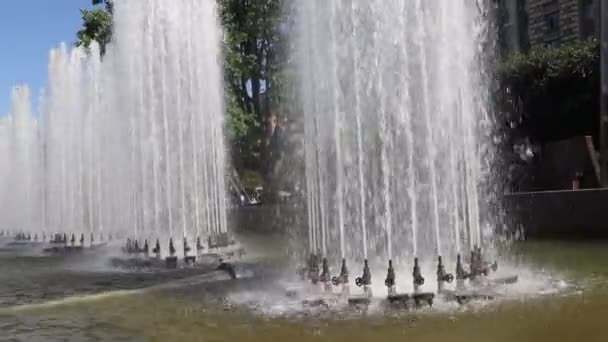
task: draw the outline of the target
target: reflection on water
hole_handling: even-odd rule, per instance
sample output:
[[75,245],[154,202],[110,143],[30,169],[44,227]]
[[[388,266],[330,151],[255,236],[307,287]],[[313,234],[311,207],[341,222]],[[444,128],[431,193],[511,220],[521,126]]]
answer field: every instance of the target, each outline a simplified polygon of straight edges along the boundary
[[[608,243],[538,243],[528,242],[514,247],[513,260],[522,262],[545,274],[558,274],[570,286],[564,291],[549,292],[542,295],[515,297],[509,300],[483,304],[478,303],[444,310],[437,308],[411,312],[356,312],[335,308],[305,311],[284,309],[284,314],[273,312],[270,316],[261,302],[273,300],[273,292],[278,303],[282,293],[274,274],[237,281],[191,281],[180,286],[163,287],[139,291],[115,292],[85,297],[81,300],[50,305],[35,304],[17,308],[7,299],[3,299],[4,309],[0,310],[0,338],[21,341],[265,341],[287,338],[291,341],[317,340],[340,341],[404,340],[419,341],[605,341],[608,331],[605,319],[608,315]],[[44,293],[47,285],[55,286],[55,292],[66,289],[65,295],[82,294],[82,289],[97,293],[113,289],[146,287],[168,281],[159,276],[123,273],[81,272],[57,269],[56,263],[67,263],[66,260],[44,260],[0,257],[2,268],[0,290],[3,298],[8,298],[10,290],[30,297],[30,302],[41,303],[46,301],[32,292]],[[14,299],[19,305],[27,302]],[[99,281],[108,281],[100,286]]]

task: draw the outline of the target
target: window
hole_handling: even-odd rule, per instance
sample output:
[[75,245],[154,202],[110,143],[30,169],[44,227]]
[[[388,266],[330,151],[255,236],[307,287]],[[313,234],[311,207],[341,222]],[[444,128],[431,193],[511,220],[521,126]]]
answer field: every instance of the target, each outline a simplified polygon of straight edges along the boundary
[[[596,33],[596,19],[599,24],[599,9],[596,7],[596,3],[592,0],[581,0],[580,5],[580,34],[583,39],[594,36]],[[598,2],[597,6],[599,6]]]
[[594,1],[592,0],[582,0],[581,7],[581,17],[584,19],[589,19],[594,20],[595,18],[595,10]]
[[560,11],[559,2],[556,0],[544,2],[542,6],[545,22],[545,42],[552,41],[559,38],[560,32]]
[[560,29],[559,12],[555,11],[545,15],[545,27],[544,42],[547,47],[558,47],[560,44]]
[[545,16],[546,26],[547,31],[545,32],[548,34],[559,33],[560,28],[559,17],[559,12],[555,12],[548,14]]

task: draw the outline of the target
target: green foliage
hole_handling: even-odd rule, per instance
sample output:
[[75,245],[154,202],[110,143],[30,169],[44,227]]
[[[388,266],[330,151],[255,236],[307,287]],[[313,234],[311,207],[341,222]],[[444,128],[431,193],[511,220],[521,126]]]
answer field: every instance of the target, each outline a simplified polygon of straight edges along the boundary
[[259,152],[262,139],[259,128],[259,125],[253,112],[248,112],[243,109],[230,94],[227,94],[226,109],[227,107],[227,128],[228,138],[234,158],[233,163],[238,170],[249,169],[255,169],[259,167],[259,162],[260,156]]
[[281,44],[283,40],[278,29],[282,19],[281,12],[283,0],[219,0],[219,13],[225,33],[224,49],[226,92],[230,127],[233,139],[233,159],[236,165],[243,164],[243,159],[250,168],[263,169],[268,162],[269,137],[268,124],[274,109],[274,101],[277,97],[279,87],[275,86],[276,75],[281,69],[280,58]]
[[108,13],[113,13],[113,10],[114,0],[92,0],[92,5],[99,5],[103,4],[105,7],[106,11],[110,12]]
[[593,40],[574,43],[557,48],[535,48],[527,54],[516,54],[507,59],[498,69],[498,77],[502,91],[499,103],[504,111],[519,114],[521,133],[538,142],[562,139],[577,135],[597,135],[599,121],[598,116],[599,108],[600,56],[599,43]]
[[91,10],[81,9],[81,14],[83,26],[77,33],[77,37],[76,46],[81,46],[88,48],[93,41],[95,41],[99,44],[101,55],[105,54],[107,44],[111,41],[112,33],[112,18],[113,2],[109,0],[92,0],[92,4],[95,5],[103,3],[106,7],[102,8],[95,8]]
[[[285,71],[286,58],[284,52],[286,39],[282,36],[279,30],[280,23],[285,19],[282,12],[283,3],[289,0],[218,0],[219,13],[225,34],[223,50],[224,56],[228,139],[232,148],[233,164],[240,170],[248,169],[261,170],[272,168],[266,164],[272,163],[270,149],[271,133],[267,128],[272,115],[277,115],[276,111],[280,102],[279,90],[288,86],[290,79]],[[98,41],[103,56],[112,37],[113,0],[92,0],[92,5],[104,5],[90,10],[81,10],[83,26],[77,33],[77,46],[89,47],[92,41]]]

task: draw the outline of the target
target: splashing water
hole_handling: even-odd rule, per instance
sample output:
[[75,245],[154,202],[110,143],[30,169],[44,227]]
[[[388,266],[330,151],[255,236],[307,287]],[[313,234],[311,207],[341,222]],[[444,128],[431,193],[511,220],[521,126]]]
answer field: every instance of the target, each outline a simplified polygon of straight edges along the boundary
[[114,10],[113,41],[101,59],[98,45],[93,44],[88,51],[79,48],[69,49],[64,45],[51,51],[49,65],[49,85],[43,96],[40,116],[33,114],[29,107],[30,96],[26,86],[14,89],[12,114],[0,124],[0,148],[11,153],[2,153],[0,171],[7,181],[3,182],[0,194],[2,202],[0,217],[2,228],[16,230],[77,233],[111,233],[151,238],[171,235],[193,237],[227,231],[224,168],[226,159],[223,138],[222,68],[219,60],[221,35],[217,21],[215,3],[210,1],[123,0],[116,2]]
[[[437,254],[449,259],[475,245],[490,246],[492,241],[482,241],[481,227],[487,225],[480,201],[486,201],[484,185],[486,181],[482,158],[491,159],[487,130],[490,125],[483,94],[486,90],[480,45],[484,42],[486,22],[481,8],[471,1],[418,0],[414,1],[333,1],[311,0],[300,2],[296,7],[297,28],[294,37],[296,41],[305,127],[306,176],[310,237],[327,236],[326,246],[328,257],[375,258],[382,260],[417,256],[435,259]],[[311,252],[319,250],[319,241],[312,239],[309,244]],[[319,212],[328,217],[328,225],[322,225]]]

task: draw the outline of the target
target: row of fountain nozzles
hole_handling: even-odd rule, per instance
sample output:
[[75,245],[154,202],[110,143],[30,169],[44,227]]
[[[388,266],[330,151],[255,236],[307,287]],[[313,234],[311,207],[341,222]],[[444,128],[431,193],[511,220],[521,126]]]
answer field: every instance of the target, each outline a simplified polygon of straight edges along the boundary
[[[146,238],[144,241],[144,245],[141,249],[137,239],[132,240],[128,237],[124,251],[129,254],[137,254],[142,253],[148,256],[150,251],[148,241]],[[156,243],[153,249],[152,248],[152,253],[156,255],[156,257],[160,257],[161,249],[159,239],[156,239]],[[172,237],[169,240],[169,253],[172,258],[176,252]],[[184,255],[186,255],[191,251],[191,247],[188,244],[186,239],[184,239],[183,246]],[[197,252],[204,248],[201,243],[200,238],[197,238]]]
[[[49,242],[52,243],[60,243],[67,244],[68,242],[67,234],[63,233],[63,234],[58,233],[53,236]],[[74,246],[76,242],[76,235],[72,233],[71,237],[70,242],[72,246]],[[85,238],[84,232],[83,234],[82,232],[79,240],[80,244],[84,246]],[[95,241],[94,235],[92,232],[90,235],[90,244],[93,245]],[[47,234],[43,233],[43,241],[46,240],[46,235]],[[112,234],[109,234],[109,240],[113,240]],[[100,233],[100,241],[101,239],[102,241],[103,237]]]
[[[38,234],[34,234],[33,239],[31,233],[18,233],[14,236],[16,241],[38,241]],[[66,233],[61,234],[59,233],[54,235],[54,237],[48,242],[55,243],[59,243],[68,244],[68,238]],[[73,233],[70,240],[71,244],[75,246],[76,240],[76,235]],[[85,238],[84,237],[84,233],[81,233],[80,239],[79,241],[81,245],[84,245]],[[90,234],[90,241],[92,245],[95,242],[93,233]],[[42,234],[42,241],[46,241],[47,237],[45,231]],[[110,233],[110,240],[112,239],[112,235]],[[100,234],[100,240],[102,237]]]
[[[439,290],[443,290],[443,283],[450,283],[455,279],[460,282],[469,279],[472,281],[483,275],[487,276],[492,271],[496,271],[498,266],[496,262],[491,265],[483,261],[481,249],[476,246],[471,253],[470,268],[469,272],[465,271],[460,254],[457,256],[456,277],[451,274],[446,272],[441,256],[438,257],[437,278],[439,285]],[[328,262],[326,258],[322,258],[316,254],[311,254],[308,261],[306,268],[300,270],[301,277],[307,274],[309,279],[314,283],[321,282],[326,283],[330,282],[335,286],[349,284],[349,274],[345,259],[342,259],[341,271],[338,276],[331,277]],[[355,279],[355,284],[360,287],[365,287],[371,285],[371,273],[367,259],[364,259],[363,274]],[[385,280],[385,285],[389,290],[389,294],[394,291],[396,283],[396,278],[395,271],[392,260],[389,260],[388,267],[387,276]],[[421,273],[418,258],[414,258],[413,277],[414,288],[416,291],[424,284],[425,280]],[[321,264],[321,272],[319,275],[319,264]]]
[[[148,256],[149,250],[148,240],[145,238],[143,248],[140,248],[139,243],[136,239],[127,239],[126,243],[125,252],[131,254],[143,253]],[[212,236],[208,237],[208,244],[209,248],[225,247],[236,242],[234,240],[230,240],[228,234],[221,234],[215,239],[218,241],[213,241]],[[188,243],[186,237],[183,240],[183,248],[184,256],[187,256],[192,249]],[[169,237],[169,254],[172,258],[175,255],[176,251],[174,244],[173,239]],[[156,239],[155,247],[152,249],[152,253],[159,257],[161,249],[159,239]],[[202,243],[200,237],[197,237],[196,242],[196,247],[197,253],[205,248]]]

